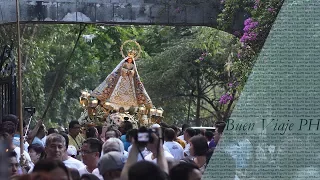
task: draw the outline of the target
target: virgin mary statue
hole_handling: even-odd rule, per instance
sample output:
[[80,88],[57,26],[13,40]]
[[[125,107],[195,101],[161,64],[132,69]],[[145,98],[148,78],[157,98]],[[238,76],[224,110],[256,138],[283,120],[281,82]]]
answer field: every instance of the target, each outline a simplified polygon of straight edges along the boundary
[[123,106],[126,110],[133,106],[134,107],[138,107],[142,105],[146,107],[152,107],[152,102],[143,85],[140,79],[134,59],[134,53],[128,53],[129,55],[120,62],[117,66],[97,88],[93,91],[92,95],[98,99],[103,102],[107,101],[110,102],[111,106],[116,109],[118,109]]

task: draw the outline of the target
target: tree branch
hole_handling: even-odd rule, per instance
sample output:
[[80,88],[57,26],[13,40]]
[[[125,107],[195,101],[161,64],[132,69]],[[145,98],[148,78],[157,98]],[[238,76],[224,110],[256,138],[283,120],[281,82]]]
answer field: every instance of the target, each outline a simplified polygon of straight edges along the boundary
[[69,65],[73,55],[78,44],[81,36],[85,29],[87,25],[85,24],[81,29],[81,23],[80,25],[80,29],[74,46],[65,64],[62,64],[60,69],[58,73],[56,74],[51,91],[48,101],[43,114],[41,118],[42,119],[45,117],[52,102],[56,92],[58,91],[59,87],[60,84],[67,69]]
[[210,110],[206,107],[202,105],[201,104],[201,108],[202,108],[207,111],[211,114],[216,118],[217,118],[217,116],[214,112]]

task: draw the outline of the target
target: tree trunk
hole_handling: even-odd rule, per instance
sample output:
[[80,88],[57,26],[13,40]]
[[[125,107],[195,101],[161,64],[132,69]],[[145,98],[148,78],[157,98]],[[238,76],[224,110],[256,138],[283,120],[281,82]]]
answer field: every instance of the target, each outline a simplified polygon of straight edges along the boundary
[[198,67],[197,72],[197,95],[196,110],[196,117],[195,124],[196,126],[200,126],[201,122],[200,121],[200,111],[201,103],[200,105],[201,95],[200,79],[200,67]]

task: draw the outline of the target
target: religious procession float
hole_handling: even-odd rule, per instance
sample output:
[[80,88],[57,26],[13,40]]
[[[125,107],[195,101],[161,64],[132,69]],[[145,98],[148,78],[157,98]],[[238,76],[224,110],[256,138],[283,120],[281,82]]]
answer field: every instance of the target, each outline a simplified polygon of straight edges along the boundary
[[140,79],[137,68],[136,63],[141,53],[141,47],[136,41],[128,40],[123,43],[120,51],[123,58],[113,71],[109,74],[101,84],[92,91],[86,90],[82,90],[80,98],[80,103],[84,111],[78,121],[85,125],[95,125],[99,124],[107,127],[118,126],[124,121],[130,121],[135,127],[144,126],[148,126],[154,123],[160,123],[162,119],[163,109],[153,106],[152,102]]

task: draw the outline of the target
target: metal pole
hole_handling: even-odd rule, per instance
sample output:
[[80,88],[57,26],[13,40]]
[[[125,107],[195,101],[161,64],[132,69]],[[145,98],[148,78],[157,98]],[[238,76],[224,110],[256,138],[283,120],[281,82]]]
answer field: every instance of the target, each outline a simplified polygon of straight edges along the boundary
[[23,162],[24,158],[23,156],[24,148],[24,140],[23,135],[24,137],[23,130],[23,124],[22,105],[22,87],[21,64],[21,53],[20,30],[20,17],[19,0],[16,0],[16,15],[17,41],[17,46],[18,68],[17,73],[18,71],[18,114],[20,126],[20,151],[21,157],[20,162]]

